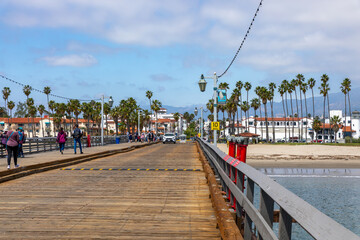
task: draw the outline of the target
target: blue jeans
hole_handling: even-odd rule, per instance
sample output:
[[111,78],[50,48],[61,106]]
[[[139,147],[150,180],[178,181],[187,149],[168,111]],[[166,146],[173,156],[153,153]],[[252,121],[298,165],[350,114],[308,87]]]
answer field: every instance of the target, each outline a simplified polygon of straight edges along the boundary
[[59,143],[60,152],[64,150],[65,144],[66,143]]
[[82,153],[81,139],[79,137],[78,139],[74,138],[74,153],[76,153],[76,149],[77,143],[76,145],[77,141],[79,144],[80,152]]

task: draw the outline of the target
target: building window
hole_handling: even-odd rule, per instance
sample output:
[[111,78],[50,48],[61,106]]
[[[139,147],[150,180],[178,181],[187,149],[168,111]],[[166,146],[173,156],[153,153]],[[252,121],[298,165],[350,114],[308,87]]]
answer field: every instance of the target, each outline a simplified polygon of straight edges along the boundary
[[24,124],[18,124],[19,128],[20,127],[24,126]]
[[249,125],[252,126],[253,124],[252,120],[250,123],[249,121]]

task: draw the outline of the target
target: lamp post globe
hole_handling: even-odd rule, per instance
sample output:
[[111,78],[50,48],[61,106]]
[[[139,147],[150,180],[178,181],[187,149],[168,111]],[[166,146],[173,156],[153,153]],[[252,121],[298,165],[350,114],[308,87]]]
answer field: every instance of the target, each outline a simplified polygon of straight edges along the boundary
[[202,74],[198,83],[199,85],[200,91],[203,92],[205,91],[207,82],[206,81],[203,74]]
[[198,110],[196,106],[194,112],[195,116],[197,116],[198,112]]
[[109,107],[111,108],[113,106],[113,102],[114,102],[112,98],[112,96],[110,96],[109,101]]

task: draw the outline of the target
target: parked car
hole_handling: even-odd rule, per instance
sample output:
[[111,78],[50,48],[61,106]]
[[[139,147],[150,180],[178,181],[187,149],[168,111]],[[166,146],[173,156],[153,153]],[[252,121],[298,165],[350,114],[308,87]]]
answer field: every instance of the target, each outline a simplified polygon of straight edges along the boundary
[[176,144],[176,138],[174,133],[165,133],[165,135],[163,137],[163,144],[168,143],[168,142]]

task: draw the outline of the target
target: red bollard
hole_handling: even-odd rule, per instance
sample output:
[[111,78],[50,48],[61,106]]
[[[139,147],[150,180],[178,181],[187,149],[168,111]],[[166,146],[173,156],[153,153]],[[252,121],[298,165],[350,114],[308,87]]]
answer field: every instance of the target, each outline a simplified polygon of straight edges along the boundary
[[91,137],[88,133],[87,138],[87,147],[91,147]]
[[229,151],[228,155],[234,158],[235,158],[236,146],[236,145],[233,139],[231,138],[229,141]]

